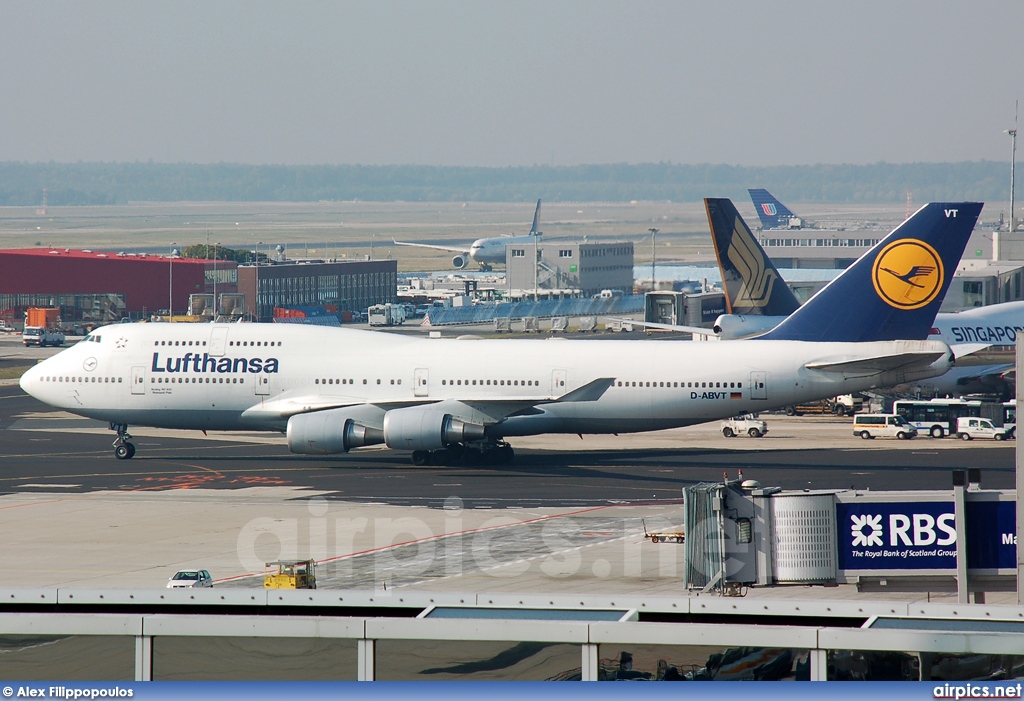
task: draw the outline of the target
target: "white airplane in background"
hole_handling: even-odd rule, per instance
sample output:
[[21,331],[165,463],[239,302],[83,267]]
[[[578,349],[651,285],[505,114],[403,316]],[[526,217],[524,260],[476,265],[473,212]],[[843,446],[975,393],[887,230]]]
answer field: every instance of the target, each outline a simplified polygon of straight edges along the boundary
[[538,230],[541,205],[542,200],[538,199],[530,232],[526,235],[517,236],[512,234],[478,239],[468,246],[456,247],[441,245],[393,241],[396,245],[426,248],[457,253],[452,259],[452,266],[457,269],[464,269],[471,260],[478,263],[483,271],[489,271],[494,263],[504,264],[506,260],[506,249],[507,245],[526,244],[532,245],[541,240],[542,232]]
[[[979,203],[933,203],[924,207],[764,338],[716,344],[649,340],[432,339],[368,331],[272,324],[118,324],[99,328],[76,345],[32,367],[21,378],[21,388],[44,403],[80,415],[109,422],[116,434],[115,455],[123,460],[135,454],[127,431],[130,424],[197,430],[261,430],[286,432],[289,449],[298,454],[330,454],[382,443],[394,449],[411,451],[414,464],[455,461],[508,462],[514,455],[505,438],[546,433],[622,433],[679,427],[942,374],[954,361],[946,343],[925,340],[936,310],[983,205]],[[871,283],[880,266],[930,265],[934,272],[915,281],[919,286]]]

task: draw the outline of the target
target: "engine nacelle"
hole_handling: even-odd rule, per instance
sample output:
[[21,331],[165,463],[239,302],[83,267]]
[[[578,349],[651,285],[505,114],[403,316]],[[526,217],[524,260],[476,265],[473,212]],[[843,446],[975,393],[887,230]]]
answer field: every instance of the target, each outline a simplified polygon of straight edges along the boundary
[[384,417],[384,441],[389,448],[405,450],[433,450],[443,448],[451,444],[484,440],[486,433],[486,427],[482,425],[463,421],[442,410],[428,407],[410,407],[388,411]]
[[352,448],[384,443],[384,432],[380,429],[360,422],[373,418],[366,415],[367,412],[343,408],[290,416],[287,426],[287,438],[289,451],[299,454],[331,454],[347,452]]
[[461,254],[459,254],[452,257],[452,264],[454,268],[459,269],[463,269],[467,266],[468,262],[468,256]]

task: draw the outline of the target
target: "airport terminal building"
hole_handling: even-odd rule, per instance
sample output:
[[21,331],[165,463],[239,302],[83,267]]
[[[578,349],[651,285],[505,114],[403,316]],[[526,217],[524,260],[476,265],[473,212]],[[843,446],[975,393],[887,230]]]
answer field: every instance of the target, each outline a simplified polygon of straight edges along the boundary
[[367,308],[373,305],[396,301],[398,279],[397,260],[343,261],[291,261],[238,266],[238,292],[244,296],[246,308],[261,322],[272,322],[274,307],[333,305],[341,311],[365,312]]

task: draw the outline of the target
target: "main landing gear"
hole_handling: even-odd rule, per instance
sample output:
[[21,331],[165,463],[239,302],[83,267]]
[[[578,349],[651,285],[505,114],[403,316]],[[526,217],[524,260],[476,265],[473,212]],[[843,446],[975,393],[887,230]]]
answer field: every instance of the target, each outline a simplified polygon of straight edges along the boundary
[[129,433],[127,424],[116,423],[110,422],[110,429],[117,432],[117,437],[113,443],[115,457],[120,460],[124,460],[132,458],[135,454],[136,450],[135,446],[129,440],[131,437]]
[[507,442],[502,441],[478,443],[455,443],[443,449],[430,451],[424,450],[413,451],[411,458],[413,464],[419,466],[433,465],[446,466],[471,465],[505,465],[511,463],[514,457],[514,450]]

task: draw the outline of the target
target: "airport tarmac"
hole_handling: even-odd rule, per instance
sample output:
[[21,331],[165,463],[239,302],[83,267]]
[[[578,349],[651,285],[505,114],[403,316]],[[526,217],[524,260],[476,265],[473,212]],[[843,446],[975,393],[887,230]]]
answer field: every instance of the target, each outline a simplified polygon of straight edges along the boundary
[[[545,593],[592,595],[681,595],[682,547],[646,541],[643,529],[674,530],[681,526],[680,488],[739,474],[782,488],[946,489],[952,468],[981,467],[984,487],[1013,488],[1014,444],[929,439],[864,441],[853,436],[849,419],[766,415],[770,429],[766,438],[723,438],[716,424],[642,434],[614,436],[541,436],[514,440],[518,456],[512,465],[497,467],[412,467],[403,454],[376,448],[328,458],[290,455],[281,435],[238,433],[205,436],[197,432],[132,429],[139,452],[131,461],[116,461],[109,446],[113,436],[104,424],[46,408],[9,381],[0,388],[0,524],[8,541],[4,551],[11,566],[0,568],[0,587],[160,588],[178,568],[201,567],[211,570],[219,587],[260,587],[264,561],[293,557],[319,560],[320,588]],[[949,600],[949,594],[907,593],[867,594],[847,586],[828,588],[788,587],[752,590],[749,596]],[[988,603],[1011,602],[1012,594],[989,594]]]

